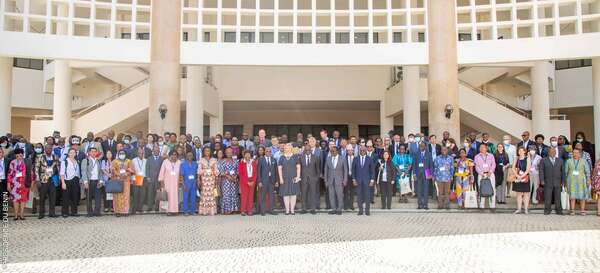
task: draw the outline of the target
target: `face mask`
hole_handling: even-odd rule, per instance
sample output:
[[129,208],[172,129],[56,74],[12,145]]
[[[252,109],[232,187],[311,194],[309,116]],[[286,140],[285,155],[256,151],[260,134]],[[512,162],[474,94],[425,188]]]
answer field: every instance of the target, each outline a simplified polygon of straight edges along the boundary
[[536,154],[536,151],[529,151],[529,154],[533,156],[534,155]]
[[130,140],[128,139],[126,139],[122,141],[126,144],[129,144],[130,142]]
[[452,144],[451,143],[447,143],[446,146],[447,147],[451,147]]
[[41,154],[42,152],[42,148],[36,148],[34,149],[37,154]]
[[556,141],[552,141],[551,143],[552,147],[557,147],[558,146],[558,142]]
[[121,154],[118,156],[120,160],[125,160],[126,156],[125,154]]
[[463,144],[465,148],[467,148],[471,145],[470,144],[465,142],[464,144]]
[[583,142],[584,139],[582,138],[577,138],[578,143],[579,142]]
[[502,142],[506,145],[509,145],[510,144],[510,140],[505,140]]
[[164,145],[164,142],[163,141],[159,141],[158,143],[160,146]]
[[23,148],[25,148],[25,143],[21,142],[19,142],[18,145],[18,147]]
[[409,138],[408,141],[409,142],[411,143],[415,141],[415,139],[413,138]]
[[7,147],[7,143],[1,143],[0,146],[3,148]]
[[421,141],[421,138],[419,137],[415,137],[415,141],[417,142]]

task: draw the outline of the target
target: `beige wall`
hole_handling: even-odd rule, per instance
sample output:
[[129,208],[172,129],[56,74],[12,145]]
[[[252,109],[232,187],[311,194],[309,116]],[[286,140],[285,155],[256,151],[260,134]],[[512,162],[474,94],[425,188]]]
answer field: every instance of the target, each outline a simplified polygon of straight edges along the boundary
[[30,136],[30,130],[31,118],[23,117],[12,117],[11,124],[12,122],[11,131],[14,135],[21,135],[29,140]]
[[576,133],[580,131],[584,133],[588,141],[593,142],[594,140],[594,130],[593,111],[593,107],[581,107],[579,108],[575,108],[563,109],[558,112],[561,114],[566,114],[568,119],[571,121],[571,136],[569,136],[569,140],[573,140]]

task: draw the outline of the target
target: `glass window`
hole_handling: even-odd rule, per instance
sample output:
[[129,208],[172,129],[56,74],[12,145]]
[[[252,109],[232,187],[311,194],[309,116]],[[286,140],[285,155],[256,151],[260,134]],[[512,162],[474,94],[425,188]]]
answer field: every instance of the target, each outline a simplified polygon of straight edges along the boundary
[[225,32],[224,35],[224,42],[233,43],[237,42],[236,41],[236,33],[234,32]]
[[402,41],[402,32],[394,32],[393,35],[393,43],[401,43]]
[[316,36],[316,43],[323,44],[323,43],[327,44],[330,43],[330,33],[317,33]]
[[368,43],[368,34],[369,33],[365,32],[354,33],[354,43]]
[[203,42],[210,42],[210,32],[204,32],[204,35]]
[[349,33],[345,32],[337,32],[336,35],[336,43],[341,44],[348,44],[349,42]]
[[254,43],[255,41],[255,36],[254,38],[255,33],[253,32],[241,32],[240,35],[240,42],[243,43]]
[[272,32],[260,32],[260,43],[273,43],[274,41],[274,33]]
[[38,59],[18,58],[14,58],[13,61],[13,66],[16,67],[28,69],[43,70],[43,61],[42,59]]
[[292,36],[292,32],[279,32],[278,35],[278,42],[281,43],[292,43],[293,41]]
[[469,33],[459,33],[458,36],[458,40],[461,41],[471,41],[472,39],[471,34]]
[[423,32],[419,32],[418,35],[418,42],[425,42],[425,33]]
[[379,43],[379,33],[375,32],[373,34],[373,43]]
[[312,36],[311,33],[298,33],[297,42],[297,43],[302,44],[308,44],[312,43],[311,36]]

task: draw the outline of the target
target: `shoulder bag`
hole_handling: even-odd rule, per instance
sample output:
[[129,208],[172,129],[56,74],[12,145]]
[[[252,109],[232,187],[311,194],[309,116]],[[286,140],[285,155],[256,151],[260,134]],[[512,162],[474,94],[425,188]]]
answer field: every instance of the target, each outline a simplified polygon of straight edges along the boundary
[[492,183],[490,178],[481,178],[480,183],[480,196],[483,197],[492,197],[494,194]]

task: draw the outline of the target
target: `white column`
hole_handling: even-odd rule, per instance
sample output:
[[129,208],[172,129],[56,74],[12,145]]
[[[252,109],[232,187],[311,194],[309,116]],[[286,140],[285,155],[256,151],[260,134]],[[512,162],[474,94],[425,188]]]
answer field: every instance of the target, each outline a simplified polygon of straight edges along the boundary
[[595,154],[596,158],[600,158],[600,57],[592,58],[592,83],[593,87],[594,107],[594,134]]
[[54,60],[54,69],[55,73],[54,82],[53,111],[54,130],[58,131],[64,136],[68,136],[72,133],[71,126],[72,88],[72,75],[68,60]]
[[418,66],[403,66],[403,76],[402,85],[403,93],[402,97],[403,105],[403,121],[404,135],[407,136],[411,133],[417,133],[421,131],[421,115],[419,89],[420,74]]
[[215,135],[220,133],[221,135],[223,132],[223,106],[222,101],[219,96],[217,100],[217,111],[218,115],[216,116],[211,115],[209,118],[209,128],[210,136],[215,136]]
[[532,134],[544,134],[547,138],[551,132],[549,107],[548,67],[547,69],[548,63],[545,61],[537,61],[531,69],[531,100],[532,122]]
[[199,136],[202,142],[203,141],[204,111],[203,103],[204,99],[204,83],[205,67],[201,66],[187,66],[187,79],[186,102],[186,132],[195,136]]
[[0,135],[4,135],[12,130],[11,126],[12,88],[12,76],[13,58],[8,58],[2,57],[0,60]]
[[383,137],[388,136],[390,131],[393,130],[394,126],[394,120],[393,116],[391,117],[387,116],[386,111],[386,105],[385,107],[386,101],[381,99],[380,104],[380,136]]

